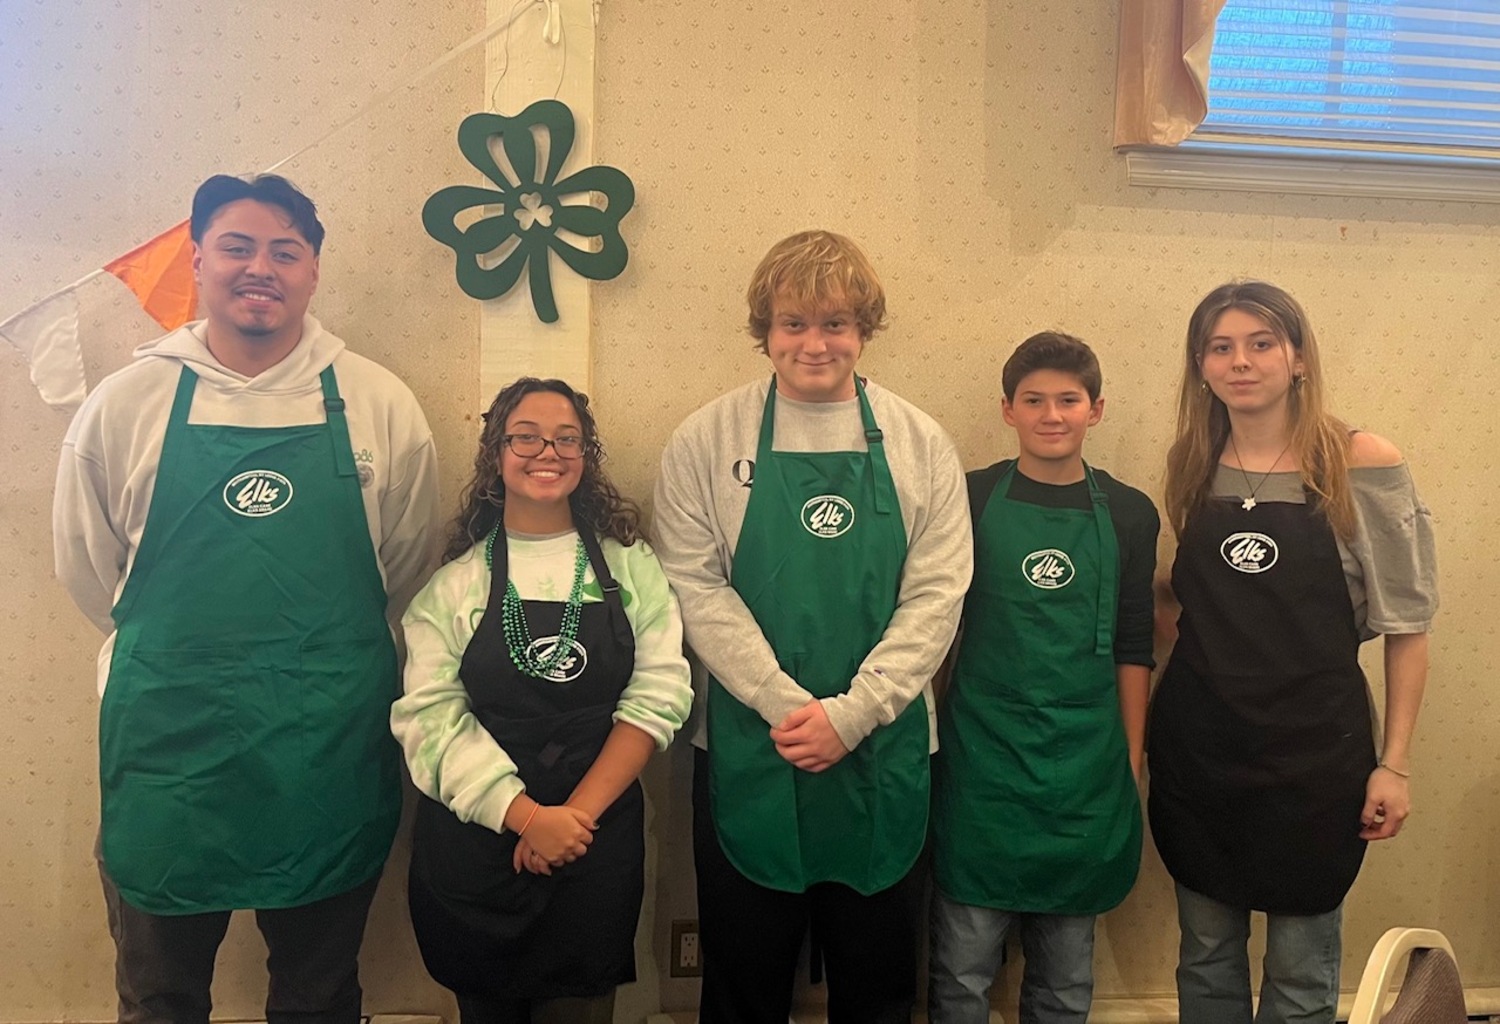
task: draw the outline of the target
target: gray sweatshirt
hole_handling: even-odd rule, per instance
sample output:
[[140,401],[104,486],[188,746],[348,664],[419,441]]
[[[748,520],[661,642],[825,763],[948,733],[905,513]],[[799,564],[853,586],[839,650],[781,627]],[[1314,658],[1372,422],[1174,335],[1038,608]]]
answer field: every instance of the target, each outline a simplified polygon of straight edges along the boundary
[[[681,603],[686,639],[702,667],[771,726],[814,698],[784,671],[747,607],[729,584],[735,549],[748,503],[760,423],[770,377],[733,390],[689,416],[674,433],[664,451],[653,503],[657,554]],[[930,682],[952,642],[972,572],[972,540],[963,470],[952,440],[930,416],[876,384],[866,381],[867,395],[880,430],[898,497],[908,545],[895,612],[882,638],[864,659],[847,692],[821,700],[830,722],[845,746],[851,750],[877,727],[890,724],[919,695],[924,696],[931,724],[934,711]],[[832,403],[800,403],[777,396],[774,446],[781,451],[866,451],[857,399]],[[706,746],[702,678],[698,679],[695,746]]]

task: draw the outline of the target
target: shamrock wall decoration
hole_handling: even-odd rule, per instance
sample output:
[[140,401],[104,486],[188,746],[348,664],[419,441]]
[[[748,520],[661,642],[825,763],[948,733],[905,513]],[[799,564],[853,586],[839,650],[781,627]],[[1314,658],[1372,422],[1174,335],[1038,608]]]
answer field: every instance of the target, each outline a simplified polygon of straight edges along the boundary
[[[553,252],[577,274],[595,281],[618,277],[628,262],[628,250],[618,227],[634,203],[634,185],[622,171],[608,166],[590,166],[558,182],[556,177],[569,154],[575,137],[574,117],[565,103],[549,99],[533,103],[514,118],[486,112],[470,115],[459,125],[458,147],[467,160],[495,184],[495,189],[459,185],[441,189],[428,199],[422,210],[423,226],[432,237],[455,250],[457,283],[467,295],[486,301],[508,292],[528,268],[532,304],[540,320],[551,324],[559,319],[552,291],[549,253]],[[592,192],[602,194],[608,202],[603,210],[585,203],[563,204],[563,198]],[[490,149],[490,140],[497,136],[517,181],[513,182],[499,166]],[[482,217],[460,230],[455,220],[465,209],[488,207]],[[580,248],[557,233],[561,230],[584,238],[600,240],[597,250]],[[546,133],[545,167],[539,167],[536,128]]]

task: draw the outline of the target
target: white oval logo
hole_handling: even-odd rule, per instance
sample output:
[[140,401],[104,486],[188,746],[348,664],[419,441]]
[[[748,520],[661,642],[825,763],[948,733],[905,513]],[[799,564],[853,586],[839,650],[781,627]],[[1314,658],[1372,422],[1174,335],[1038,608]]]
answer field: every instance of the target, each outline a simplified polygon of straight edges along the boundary
[[[566,683],[576,680],[585,670],[588,659],[586,649],[575,639],[570,642],[571,653],[564,655],[558,664],[540,678],[555,683]],[[561,638],[557,636],[551,636],[534,639],[527,650],[528,661],[542,662],[551,657]]]
[[823,538],[835,538],[848,531],[852,526],[854,519],[854,507],[841,496],[831,494],[814,497],[805,503],[801,511],[801,521],[805,529],[814,535]]
[[1042,549],[1027,555],[1022,564],[1023,575],[1030,584],[1041,589],[1058,589],[1066,586],[1074,579],[1076,572],[1074,565],[1066,553],[1058,549]]
[[1224,540],[1220,547],[1221,554],[1228,565],[1238,571],[1253,574],[1268,570],[1276,563],[1279,553],[1275,541],[1267,535],[1256,532],[1239,532],[1231,535]]
[[293,488],[291,482],[281,474],[268,470],[253,470],[236,475],[224,487],[223,498],[226,505],[236,513],[249,517],[262,517],[271,515],[285,508],[293,497]]

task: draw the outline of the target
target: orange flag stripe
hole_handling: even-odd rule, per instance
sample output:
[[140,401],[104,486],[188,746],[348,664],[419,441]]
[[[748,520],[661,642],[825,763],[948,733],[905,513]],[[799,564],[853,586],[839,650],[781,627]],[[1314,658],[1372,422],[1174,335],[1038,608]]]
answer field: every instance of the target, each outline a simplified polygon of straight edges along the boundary
[[189,222],[185,220],[105,265],[103,269],[120,279],[137,297],[145,311],[167,330],[173,330],[194,318],[197,306],[197,290],[192,267],[193,247],[189,232]]

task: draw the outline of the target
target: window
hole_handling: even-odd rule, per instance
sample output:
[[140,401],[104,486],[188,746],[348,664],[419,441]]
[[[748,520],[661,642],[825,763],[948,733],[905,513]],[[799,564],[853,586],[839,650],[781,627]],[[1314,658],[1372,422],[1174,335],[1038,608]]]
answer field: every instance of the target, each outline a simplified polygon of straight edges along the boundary
[[1230,0],[1218,18],[1210,65],[1208,115],[1198,133],[1390,145],[1454,147],[1500,157],[1500,3],[1491,0]]
[[1130,153],[1132,183],[1276,191],[1305,191],[1500,202],[1500,0],[1227,0],[1216,22],[1208,72],[1206,118],[1176,152]]

